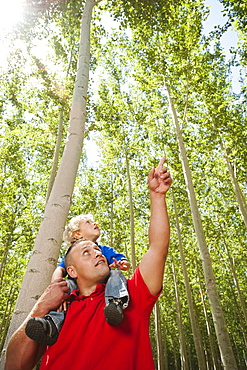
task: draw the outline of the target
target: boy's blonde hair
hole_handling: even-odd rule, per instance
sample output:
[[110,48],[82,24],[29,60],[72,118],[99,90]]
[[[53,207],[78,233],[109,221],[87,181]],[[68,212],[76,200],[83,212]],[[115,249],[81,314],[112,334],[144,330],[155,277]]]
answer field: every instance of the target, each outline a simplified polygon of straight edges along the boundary
[[80,225],[81,221],[90,221],[94,222],[94,219],[92,214],[81,214],[83,215],[78,215],[74,217],[70,220],[63,233],[63,239],[67,248],[69,248],[73,242],[74,242],[77,240],[73,235],[73,233],[80,230]]

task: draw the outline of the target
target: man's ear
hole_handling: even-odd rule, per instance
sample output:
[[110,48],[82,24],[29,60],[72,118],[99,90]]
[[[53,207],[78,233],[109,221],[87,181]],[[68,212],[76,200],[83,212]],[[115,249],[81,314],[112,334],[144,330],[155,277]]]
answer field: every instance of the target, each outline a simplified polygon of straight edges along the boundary
[[75,268],[72,264],[71,266],[68,266],[66,270],[67,270],[67,273],[71,276],[69,277],[76,278],[77,278],[77,273]]
[[73,231],[72,235],[75,239],[79,239],[83,238],[83,235],[82,234],[79,230],[74,232]]

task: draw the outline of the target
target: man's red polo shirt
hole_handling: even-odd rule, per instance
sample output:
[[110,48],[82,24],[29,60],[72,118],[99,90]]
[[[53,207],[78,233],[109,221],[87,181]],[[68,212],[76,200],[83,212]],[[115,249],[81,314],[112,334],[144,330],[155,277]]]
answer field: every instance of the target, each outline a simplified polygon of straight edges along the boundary
[[67,369],[79,370],[154,370],[154,365],[149,335],[149,322],[152,309],[158,297],[150,294],[148,289],[142,278],[139,268],[137,268],[132,278],[127,280],[130,299],[128,308],[124,310],[124,320],[117,326],[112,326],[107,323],[104,314],[105,301],[104,296],[105,285],[97,285],[96,290],[89,296],[84,296],[78,297],[75,290],[72,294],[75,299],[71,304],[68,309],[63,327],[59,335],[58,341],[53,345],[47,348],[44,354],[40,370],[69,370]]

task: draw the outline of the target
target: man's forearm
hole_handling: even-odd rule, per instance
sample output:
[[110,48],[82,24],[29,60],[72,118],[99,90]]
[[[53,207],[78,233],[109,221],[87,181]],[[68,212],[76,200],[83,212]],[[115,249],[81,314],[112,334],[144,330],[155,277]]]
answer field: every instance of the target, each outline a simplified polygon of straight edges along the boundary
[[12,336],[7,347],[5,370],[32,370],[35,365],[43,353],[45,346],[38,343],[27,337],[25,333],[26,322],[32,317],[43,317],[52,309],[61,305],[64,300],[68,298],[68,288],[66,282],[62,279],[58,279],[50,284],[41,296],[26,319],[16,332]]
[[159,293],[162,286],[164,272],[164,268],[168,251],[170,232],[170,228],[165,196],[171,185],[172,180],[168,171],[167,173],[167,168],[163,166],[166,159],[164,156],[160,161],[157,168],[150,171],[148,178],[149,187],[150,191],[151,213],[149,231],[149,248],[145,255],[144,255],[140,264],[140,271],[145,282],[151,294],[156,295]]
[[151,209],[151,213],[149,231],[149,249],[155,248],[155,252],[162,255],[166,258],[168,251],[169,242],[170,236],[170,228],[169,219],[167,211],[166,200],[164,194],[159,194],[152,192],[150,193]]
[[10,340],[7,347],[6,356],[5,370],[32,370],[37,363],[43,352],[46,347],[34,341],[27,337],[25,333],[25,328],[26,324],[30,317],[42,317],[43,313],[43,310],[41,311],[35,307],[34,308],[27,318],[19,328],[13,335]]

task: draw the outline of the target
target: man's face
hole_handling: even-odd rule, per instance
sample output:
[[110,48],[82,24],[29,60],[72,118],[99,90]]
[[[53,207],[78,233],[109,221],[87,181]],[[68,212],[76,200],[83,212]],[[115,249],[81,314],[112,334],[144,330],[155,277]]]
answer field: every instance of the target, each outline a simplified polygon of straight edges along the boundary
[[71,264],[73,269],[73,273],[72,275],[68,265],[68,271],[71,276],[78,279],[77,280],[79,286],[79,281],[81,281],[86,285],[90,286],[90,285],[102,283],[109,274],[109,267],[106,258],[102,253],[100,248],[94,243],[90,241],[82,241],[73,247],[71,251]]
[[79,231],[76,232],[75,236],[77,239],[82,238],[93,241],[94,242],[99,238],[100,234],[100,230],[97,224],[94,222],[90,220],[82,220],[80,223],[80,227]]

